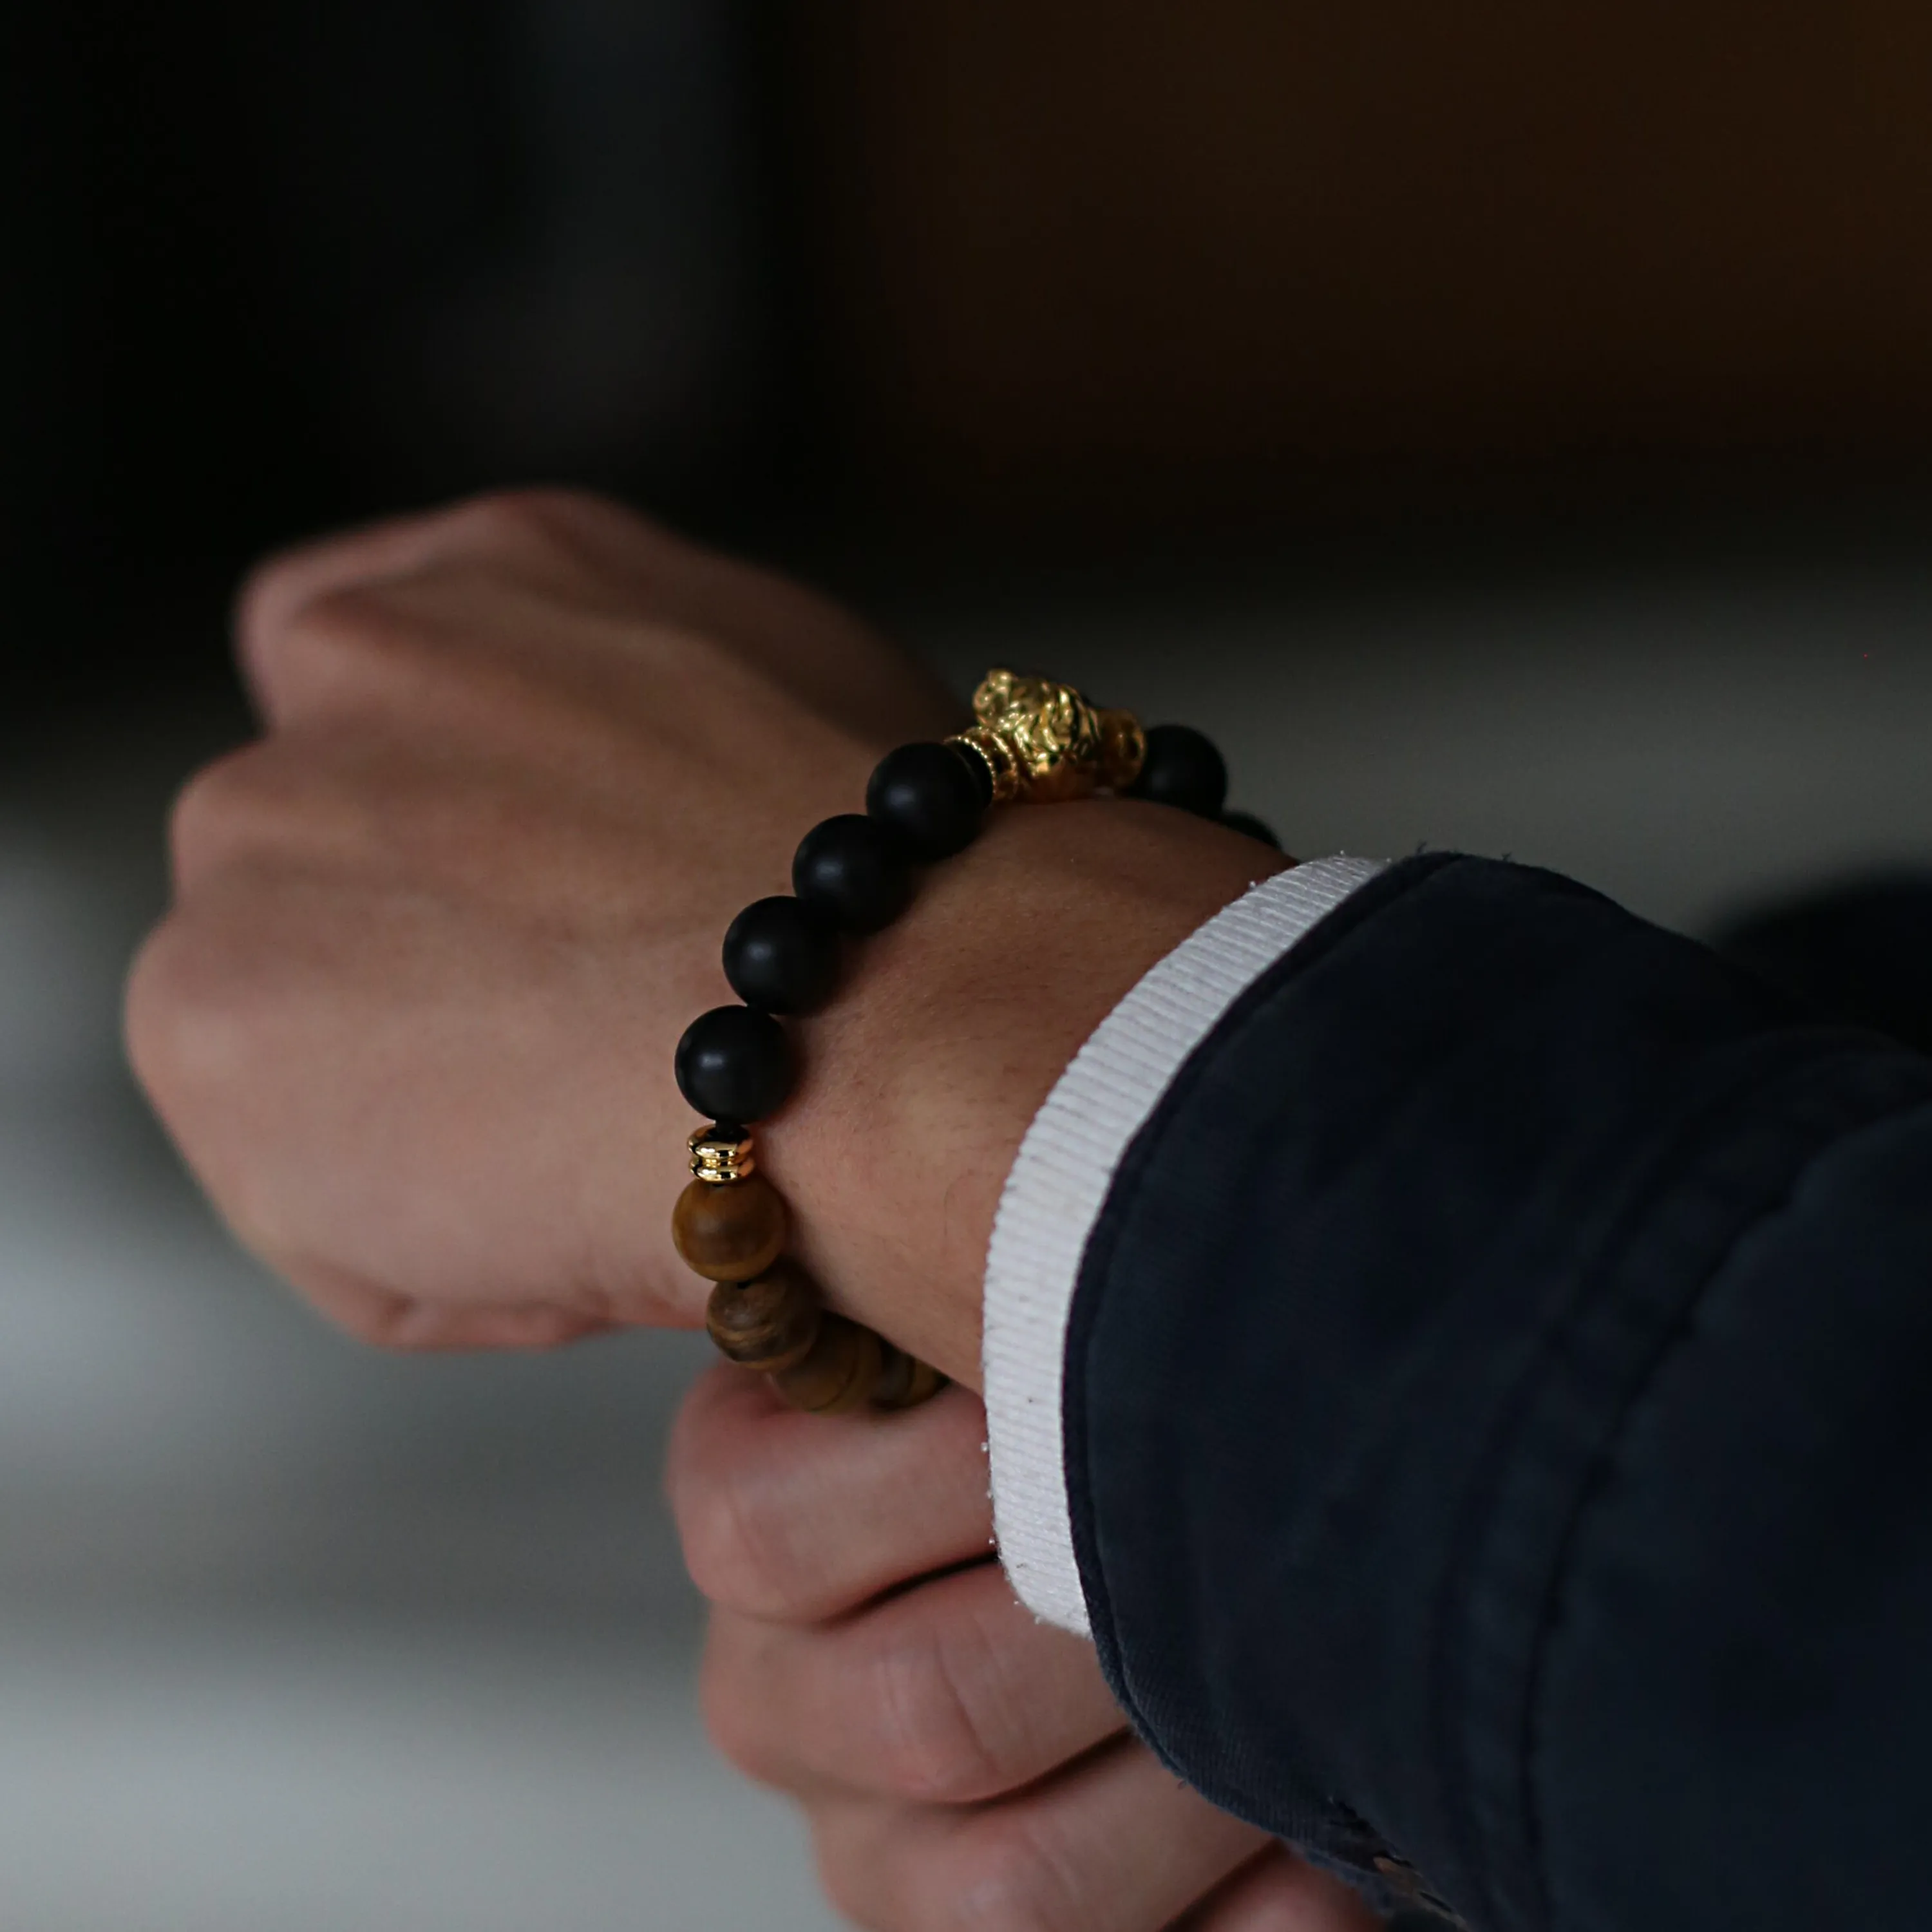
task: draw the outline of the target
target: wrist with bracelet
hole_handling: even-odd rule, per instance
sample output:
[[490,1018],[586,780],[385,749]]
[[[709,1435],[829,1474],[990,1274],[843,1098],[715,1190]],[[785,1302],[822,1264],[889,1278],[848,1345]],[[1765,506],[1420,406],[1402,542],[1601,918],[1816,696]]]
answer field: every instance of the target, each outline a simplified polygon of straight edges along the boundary
[[818,1286],[784,1251],[789,1220],[784,1200],[758,1167],[752,1127],[782,1107],[794,1084],[795,1055],[782,1016],[811,1012],[832,994],[845,940],[882,931],[910,903],[915,868],[955,856],[974,841],[988,810],[998,805],[1070,802],[1104,790],[1178,807],[1274,844],[1268,828],[1246,814],[1224,812],[1226,767],[1211,742],[1185,725],[1142,728],[1130,712],[1096,706],[1071,687],[996,669],[975,690],[971,726],[952,739],[899,746],[880,761],[867,786],[865,812],[830,818],[806,834],[792,863],[794,894],[757,900],[731,922],[722,946],[725,976],[743,1004],[715,1008],[692,1022],[676,1049],[676,1078],[686,1100],[709,1122],[688,1136],[691,1179],[674,1210],[673,1240],[687,1265],[712,1283],[706,1323],[715,1345],[734,1363],[766,1376],[788,1404],[815,1413],[910,1408],[938,1392],[945,1380],[936,1369],[826,1308]]

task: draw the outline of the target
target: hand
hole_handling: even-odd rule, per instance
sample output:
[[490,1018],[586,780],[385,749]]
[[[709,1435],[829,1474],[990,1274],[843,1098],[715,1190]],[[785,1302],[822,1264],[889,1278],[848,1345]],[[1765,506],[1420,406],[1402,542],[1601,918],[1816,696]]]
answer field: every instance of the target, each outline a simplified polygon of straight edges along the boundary
[[1351,1892],[1183,1787],[1127,1731],[1086,1642],[1037,1622],[1018,1604],[992,1557],[983,1409],[962,1389],[901,1417],[802,1418],[784,1410],[759,1379],[722,1365],[699,1382],[679,1418],[668,1465],[669,1490],[692,1574],[714,1606],[703,1682],[706,1718],[717,1744],[742,1771],[797,1798],[810,1820],[825,1889],[838,1908],[874,1932],[968,1926],[1072,1932],[1150,1932],[1181,1924],[1198,1932],[1364,1932],[1379,1922]]
[[[172,825],[176,905],[136,962],[127,1016],[133,1064],[184,1154],[238,1234],[328,1312],[365,1338],[404,1346],[536,1346],[621,1323],[694,1323],[706,1291],[675,1257],[667,1232],[691,1120],[670,1076],[673,1046],[691,1017],[729,997],[718,961],[723,928],[748,900],[785,889],[796,842],[818,818],[858,807],[872,764],[892,743],[950,729],[956,711],[928,676],[854,622],[792,586],[694,548],[596,499],[550,493],[489,500],[320,543],[261,569],[240,599],[238,644],[266,734],[190,783]],[[862,948],[829,1010],[798,1028],[805,1077],[788,1108],[760,1130],[760,1160],[794,1209],[794,1247],[842,1305],[956,1376],[976,1378],[980,1274],[998,1192],[1027,1121],[1080,1040],[1142,970],[1269,864],[1256,844],[1155,806],[1100,804],[995,814],[973,849],[928,875],[910,914]]]

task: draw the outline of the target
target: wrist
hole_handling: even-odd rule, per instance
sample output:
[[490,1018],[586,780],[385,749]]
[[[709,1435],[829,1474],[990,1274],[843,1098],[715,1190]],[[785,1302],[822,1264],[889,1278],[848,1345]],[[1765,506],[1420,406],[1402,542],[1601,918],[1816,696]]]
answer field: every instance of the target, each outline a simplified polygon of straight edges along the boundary
[[764,1134],[762,1157],[793,1207],[794,1249],[838,1306],[973,1388],[979,1386],[981,1283],[994,1214],[1020,1141],[1054,1083],[1086,1038],[1147,970],[1216,911],[1288,862],[1268,848],[1180,812],[1128,801],[1092,800],[1073,807],[996,812],[970,851],[924,875],[914,906],[892,928],[855,950],[849,978],[829,1008],[800,1028],[805,1076],[790,1103]]

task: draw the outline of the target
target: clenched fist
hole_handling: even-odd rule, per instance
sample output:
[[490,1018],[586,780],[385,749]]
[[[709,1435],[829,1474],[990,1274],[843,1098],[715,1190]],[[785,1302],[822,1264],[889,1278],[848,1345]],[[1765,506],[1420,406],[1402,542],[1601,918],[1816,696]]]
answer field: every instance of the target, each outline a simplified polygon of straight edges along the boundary
[[[543,492],[494,498],[322,542],[262,568],[240,599],[238,647],[264,734],[189,784],[172,826],[176,904],[134,967],[127,1016],[133,1064],[184,1154],[238,1234],[329,1314],[364,1338],[406,1346],[538,1346],[621,1323],[694,1323],[705,1288],[677,1262],[667,1233],[691,1119],[671,1081],[673,1046],[691,1017],[727,998],[718,946],[740,906],[788,886],[792,850],[818,818],[859,806],[870,766],[891,744],[952,729],[958,712],[927,674],[854,621],[793,586],[694,548],[597,499]],[[1027,1121],[1080,1040],[1148,964],[1250,881],[1259,848],[1178,813],[1128,802],[997,812],[970,851],[928,875],[907,918],[854,952],[830,1008],[798,1029],[804,1077],[788,1108],[760,1130],[761,1157],[796,1211],[794,1246],[838,1304],[957,1376],[976,1381],[979,1279],[998,1192]]]
[[714,1605],[704,1678],[704,1702],[714,1739],[741,1769],[794,1797],[811,1823],[824,1885],[835,1904],[872,1932],[1034,1928],[1064,1932],[1369,1932],[1379,1922],[1353,1892],[1186,1789],[1129,1732],[1087,1642],[1040,1623],[1022,1606],[991,1555],[984,1409],[962,1389],[906,1415],[817,1418],[789,1412],[759,1381],[721,1366],[701,1380],[686,1404],[674,1437],[668,1480],[690,1569]]

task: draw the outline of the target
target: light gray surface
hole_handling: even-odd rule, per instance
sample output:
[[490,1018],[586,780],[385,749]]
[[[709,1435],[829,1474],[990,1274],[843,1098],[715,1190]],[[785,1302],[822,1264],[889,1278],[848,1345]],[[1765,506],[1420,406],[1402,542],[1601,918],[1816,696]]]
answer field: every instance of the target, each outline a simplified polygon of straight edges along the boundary
[[801,1833],[782,1807],[735,1783],[704,1748],[694,1720],[683,1650],[632,1637],[590,1641],[544,1630],[494,1631],[232,1612],[182,1622],[132,1616],[0,1625],[0,1922],[22,1932],[535,1932],[535,1928],[720,1932],[823,1927],[835,1922],[812,1898]]
[[[657,1456],[671,1402],[701,1352],[686,1340],[643,1336],[534,1360],[397,1361],[360,1353],[328,1334],[233,1252],[212,1226],[118,1072],[113,1009],[121,964],[158,893],[158,814],[170,779],[202,746],[204,723],[148,720],[94,731],[28,773],[1,774],[0,839],[0,1925],[26,1932],[805,1932],[824,1924],[799,1832],[781,1808],[725,1778],[702,1747],[691,1708],[696,1619],[657,1498]],[[1148,713],[1201,722],[1228,750],[1238,793],[1306,853],[1459,844],[1564,866],[1666,920],[1699,928],[1752,896],[1875,863],[1932,862],[1932,584],[1919,574],[1805,574],[1551,585],[1533,592],[1090,604],[1035,620],[926,610],[908,626],[962,680],[997,658],[1048,665]]]
[[808,1932],[836,1922],[817,1898],[805,1836],[786,1807],[730,1776],[700,1736],[692,1686],[700,1623],[658,1493],[661,1444],[676,1396],[707,1353],[698,1337],[637,1336],[540,1358],[394,1359],[356,1349],[326,1330],[230,1245],[178,1170],[119,1070],[116,1007],[122,963],[156,899],[160,805],[206,728],[179,719],[100,730],[32,774],[9,773],[0,823],[0,1927],[13,1932]]

